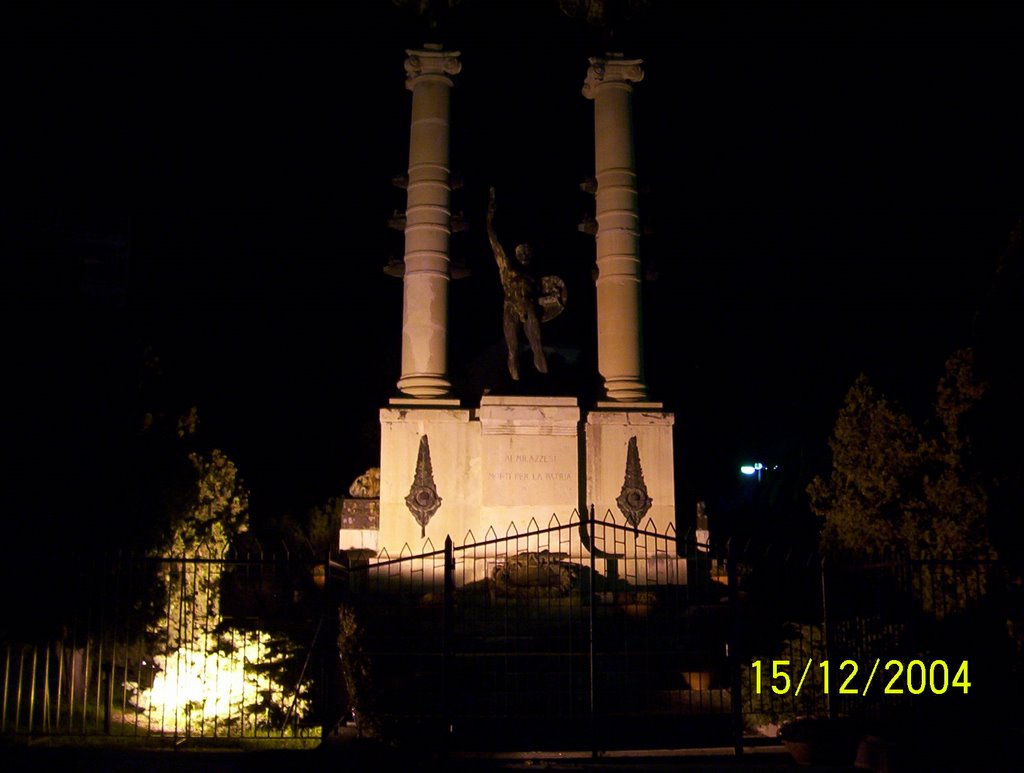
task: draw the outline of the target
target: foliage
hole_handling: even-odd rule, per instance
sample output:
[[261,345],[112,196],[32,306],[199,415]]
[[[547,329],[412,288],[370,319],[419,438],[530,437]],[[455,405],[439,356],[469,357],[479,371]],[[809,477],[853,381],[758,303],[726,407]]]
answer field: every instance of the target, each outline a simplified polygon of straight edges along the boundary
[[197,445],[199,414],[194,405],[177,415],[169,411],[146,412],[142,425],[137,487],[153,487],[135,506],[153,506],[138,516],[154,521],[146,537],[148,556],[157,558],[156,593],[152,593],[153,614],[147,626],[156,668],[152,685],[132,684],[138,724],[166,731],[199,728],[202,733],[252,734],[258,730],[282,730],[287,720],[304,716],[310,707],[302,685],[286,688],[285,676],[295,654],[290,640],[261,630],[244,630],[226,624],[220,607],[226,556],[235,540],[249,529],[249,493],[234,462],[220,448],[204,449]]
[[970,439],[963,430],[964,418],[986,389],[974,376],[972,351],[962,349],[949,358],[936,392],[934,425],[920,430],[909,416],[876,391],[866,376],[860,375],[850,389],[838,417],[830,444],[834,464],[829,479],[815,478],[808,488],[812,510],[825,519],[821,545],[827,554],[854,557],[877,556],[896,548],[910,558],[987,558],[993,556],[986,532],[987,500],[983,485],[967,468]]
[[391,0],[395,6],[408,8],[419,17],[427,21],[431,30],[437,29],[439,22],[447,18],[451,11],[460,4],[462,0]]
[[653,0],[558,0],[558,5],[561,11],[568,16],[581,19],[596,27],[611,28],[617,23],[642,14],[648,10],[653,4]]
[[339,631],[337,643],[342,673],[350,704],[354,710],[357,724],[357,730],[361,735],[376,736],[379,732],[373,700],[372,664],[364,646],[365,634],[355,611],[351,606],[343,604],[339,608]]
[[235,464],[218,448],[206,453],[193,452],[187,456],[195,472],[195,488],[193,500],[185,510],[179,513],[172,524],[172,529],[165,542],[158,549],[159,554],[192,557],[220,557],[229,546],[232,538],[248,530],[248,491],[239,476]]
[[304,536],[316,556],[326,555],[330,549],[337,547],[338,533],[342,503],[342,497],[330,497],[322,504],[312,507],[307,511],[304,525]]
[[921,430],[903,411],[876,392],[867,377],[861,374],[848,392],[830,442],[834,465],[829,479],[815,478],[808,488],[813,511],[825,519],[821,537],[823,552],[834,557],[858,559],[896,554],[907,559],[926,561],[912,576],[913,591],[925,612],[939,617],[962,608],[985,593],[984,582],[968,587],[959,581],[953,565],[928,559],[994,559],[994,551],[988,539],[988,497],[980,478],[969,469],[971,441],[964,428],[965,419],[984,394],[986,387],[975,378],[972,350],[956,351],[947,361],[937,389],[933,423]]
[[151,730],[180,732],[188,734],[228,734],[242,736],[263,732],[284,730],[289,719],[302,717],[309,711],[309,698],[302,686],[292,690],[280,682],[275,673],[289,654],[288,648],[277,646],[270,634],[262,631],[244,631],[233,628],[212,630],[208,626],[192,631],[192,638],[159,659],[160,666],[148,688],[130,682],[138,712],[136,721]]
[[[766,656],[752,658],[751,662],[760,661],[760,668],[756,669],[749,664],[744,666],[743,682],[744,720],[752,730],[773,725],[778,726],[799,718],[824,715],[826,707],[824,701],[824,673],[820,665],[826,658],[824,635],[821,624],[785,623],[784,636],[780,647]],[[773,664],[788,660],[788,665],[779,667],[790,677],[790,684],[780,695],[772,687],[781,690],[786,686],[781,679],[773,673]],[[798,694],[796,688],[806,668],[806,676]]]
[[1024,520],[1020,516],[1024,502],[1024,457],[1018,453],[1007,453],[1005,449],[1015,447],[1024,433],[1024,360],[1020,355],[1019,332],[1024,324],[1024,217],[1016,221],[1005,248],[998,257],[991,284],[984,298],[979,302],[973,325],[979,368],[989,386],[978,415],[970,418],[976,443],[972,453],[978,465],[985,469],[988,480],[990,536],[1000,556],[1018,577],[1024,576]]
[[309,508],[299,519],[290,513],[262,523],[258,538],[270,541],[278,540],[286,546],[289,552],[321,558],[337,547],[338,532],[343,497],[329,497],[323,502]]
[[[220,621],[219,597],[223,565],[219,561],[228,550],[234,537],[248,529],[248,492],[240,478],[235,464],[218,448],[207,453],[193,452],[187,455],[193,469],[192,492],[182,510],[171,516],[170,531],[149,553],[156,557],[173,557],[173,560],[161,562],[159,576],[165,591],[162,595],[171,613],[158,617],[151,626],[151,634],[159,639],[166,652],[172,653],[190,638],[190,630],[211,628]],[[198,419],[194,408],[178,422],[178,437],[194,434]]]
[[[615,27],[645,14],[655,4],[655,0],[556,0],[553,4],[566,16],[582,20],[593,27],[612,32]],[[449,19],[457,7],[461,5],[462,0],[391,0],[395,6],[406,8],[426,22],[431,30],[435,30]],[[477,5],[487,5],[486,0]]]

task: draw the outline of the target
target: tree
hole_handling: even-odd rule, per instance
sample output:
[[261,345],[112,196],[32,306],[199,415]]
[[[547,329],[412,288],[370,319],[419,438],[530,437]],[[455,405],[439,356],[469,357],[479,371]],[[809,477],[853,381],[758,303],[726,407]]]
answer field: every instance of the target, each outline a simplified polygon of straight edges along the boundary
[[337,547],[338,533],[343,497],[331,496],[320,503],[309,507],[303,515],[296,517],[292,512],[270,519],[264,519],[258,526],[254,527],[254,533],[260,542],[271,545],[276,544],[283,546],[289,554],[321,559],[327,556],[330,550]]
[[824,554],[850,559],[875,558],[887,553],[918,561],[908,589],[926,613],[938,619],[967,607],[986,593],[985,575],[979,572],[975,583],[965,583],[954,565],[942,559],[987,559],[996,557],[988,536],[988,498],[980,477],[970,470],[970,438],[965,430],[965,419],[983,396],[986,387],[975,378],[971,349],[958,350],[947,360],[934,403],[934,421],[921,430],[908,415],[877,392],[863,373],[855,380],[840,411],[830,443],[833,456],[833,471],[827,480],[817,476],[808,487],[813,512],[825,518],[820,540]]
[[[245,734],[268,729],[283,731],[285,721],[302,717],[310,710],[305,688],[283,679],[295,657],[295,646],[288,637],[259,629],[229,625],[221,608],[222,583],[228,566],[223,561],[236,538],[248,530],[248,491],[231,459],[220,449],[186,451],[198,429],[198,413],[194,407],[180,416],[158,444],[164,451],[154,461],[187,459],[190,474],[174,473],[167,489],[177,492],[162,508],[161,536],[147,551],[156,560],[157,604],[148,626],[155,670],[151,686],[129,682],[138,711],[137,721],[147,727],[200,727],[204,733],[227,727],[232,733]],[[157,431],[153,421],[148,420],[146,432]]]
[[179,513],[172,522],[170,532],[156,552],[163,554],[207,558],[222,555],[230,545],[232,538],[248,531],[248,491],[238,473],[236,466],[220,449],[215,448],[207,452],[194,452],[187,454],[195,475],[193,498],[186,509]]
[[653,0],[558,0],[558,6],[563,13],[571,17],[581,19],[594,26],[607,29],[611,34],[614,25],[640,15],[649,10],[653,4]]
[[987,499],[984,485],[969,468],[970,439],[965,430],[965,418],[984,394],[985,386],[975,378],[971,349],[956,351],[946,362],[945,373],[939,382],[934,408],[934,422],[924,429],[918,428],[907,414],[876,391],[866,376],[861,374],[850,388],[839,414],[830,443],[833,457],[830,478],[816,477],[808,488],[813,512],[824,518],[821,540],[825,553],[858,557],[878,555],[890,549],[902,550],[909,558],[988,558],[994,555],[987,535]]
[[1001,558],[1018,578],[1024,575],[1024,522],[1020,517],[1024,500],[1024,460],[1019,453],[1006,453],[1005,449],[1014,447],[1024,435],[1024,402],[1020,399],[1024,389],[1024,364],[1020,355],[1019,331],[1024,323],[1024,218],[1018,218],[1008,238],[1006,247],[998,256],[990,287],[979,301],[972,331],[978,357],[978,369],[989,386],[978,416],[971,417],[976,445],[976,463],[985,469],[989,484],[989,525],[991,536]]
[[169,614],[158,619],[153,627],[154,634],[164,638],[164,645],[169,652],[175,650],[194,635],[195,630],[216,625],[220,618],[220,584],[225,565],[221,562],[235,537],[248,529],[248,492],[238,475],[234,463],[218,448],[206,453],[192,452],[188,457],[195,470],[194,499],[188,509],[179,514],[164,542],[150,553],[157,557],[166,557],[171,559],[161,563],[161,578],[166,588],[164,599]]

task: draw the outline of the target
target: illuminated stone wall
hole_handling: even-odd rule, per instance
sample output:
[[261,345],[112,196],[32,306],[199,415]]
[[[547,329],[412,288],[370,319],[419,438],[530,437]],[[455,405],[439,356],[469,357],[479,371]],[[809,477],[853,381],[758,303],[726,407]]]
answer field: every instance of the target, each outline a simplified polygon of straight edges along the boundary
[[[409,406],[381,409],[382,452],[379,548],[390,557],[423,552],[425,546],[440,549],[449,534],[457,544],[548,528],[552,514],[564,525],[574,511],[587,512],[592,504],[599,518],[609,510],[620,524],[628,517],[617,502],[628,483],[628,449],[631,438],[636,438],[637,459],[649,505],[637,527],[664,535],[676,527],[673,469],[672,414],[655,411],[591,411],[583,424],[576,399],[560,397],[484,397],[478,409]],[[417,519],[408,501],[417,482],[417,465],[421,465],[421,436],[428,437],[430,470],[439,505],[424,527]],[[628,541],[623,550],[632,557],[633,549]]]
[[[405,547],[419,554],[428,538],[438,550],[443,547],[446,534],[460,541],[465,532],[478,524],[479,498],[480,435],[478,422],[471,421],[471,410],[455,407],[395,406],[381,410],[381,484],[379,549],[396,558]],[[418,523],[406,501],[415,481],[422,436],[428,437],[431,470],[440,505],[425,527]]]
[[494,397],[484,396],[478,414],[482,435],[480,480],[481,492],[480,522],[473,532],[481,537],[491,525],[500,537],[511,527],[524,534],[534,519],[543,528],[553,513],[564,521],[579,504],[578,433],[580,413],[575,398],[537,397]]

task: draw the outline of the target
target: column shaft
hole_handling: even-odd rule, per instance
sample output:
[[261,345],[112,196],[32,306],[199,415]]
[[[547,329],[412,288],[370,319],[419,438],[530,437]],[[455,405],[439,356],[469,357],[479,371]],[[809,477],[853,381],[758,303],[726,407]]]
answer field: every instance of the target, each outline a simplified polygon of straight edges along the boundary
[[399,390],[414,398],[436,398],[448,394],[452,388],[447,376],[448,287],[450,276],[449,246],[451,230],[450,199],[450,91],[453,84],[450,76],[459,72],[458,52],[444,52],[438,46],[406,53],[407,86],[412,92],[412,100],[405,237],[402,352]]
[[603,378],[608,398],[619,401],[644,401],[648,396],[644,381],[642,355],[641,271],[639,253],[638,196],[634,157],[631,98],[632,83],[643,78],[639,60],[626,60],[610,55],[606,58],[592,58],[583,93],[595,103],[596,218],[598,226],[596,241],[598,274],[597,287],[598,368]]

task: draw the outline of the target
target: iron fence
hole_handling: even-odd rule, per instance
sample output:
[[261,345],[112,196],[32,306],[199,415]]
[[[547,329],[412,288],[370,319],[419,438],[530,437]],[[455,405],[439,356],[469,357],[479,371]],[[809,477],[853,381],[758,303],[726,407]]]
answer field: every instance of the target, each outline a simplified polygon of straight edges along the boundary
[[8,735],[97,735],[139,739],[302,738],[321,735],[318,723],[322,710],[317,633],[322,626],[324,607],[315,582],[323,573],[324,562],[277,560],[259,555],[208,557],[144,557],[120,555],[77,568],[51,609],[35,610],[31,636],[9,625],[0,645],[0,733]]
[[1008,592],[1015,584],[998,561],[943,558],[915,558],[893,555],[856,566],[826,564],[827,652],[839,680],[849,680],[844,689],[832,690],[830,713],[893,723],[929,723],[936,728],[988,718],[997,726],[1000,708],[1019,699],[1021,662],[1018,643],[1012,639],[1008,625],[1016,615]]
[[[363,708],[374,715],[375,730],[461,747],[591,748],[732,745],[738,748],[796,718],[842,716],[871,723],[924,709],[922,698],[907,690],[897,699],[883,690],[864,694],[865,670],[855,697],[846,681],[853,667],[870,668],[876,660],[933,663],[939,650],[984,628],[983,644],[957,645],[964,654],[1000,646],[1007,638],[997,630],[1006,607],[996,598],[993,562],[892,559],[883,565],[825,565],[816,554],[759,544],[709,545],[620,523],[609,513],[599,519],[572,514],[565,524],[553,515],[545,527],[533,522],[527,532],[494,533],[423,551],[353,567],[346,611],[359,622],[363,651],[359,669],[373,683],[361,686],[374,699]],[[948,718],[978,705],[945,699],[942,710]]]
[[553,515],[544,527],[533,521],[522,534],[512,525],[503,536],[490,529],[482,540],[469,533],[460,546],[449,540],[443,546],[353,568],[350,610],[360,621],[365,650],[371,654],[375,718],[395,732],[464,747],[634,746],[729,739],[731,710],[726,653],[728,606],[711,602],[711,582],[689,582],[687,574],[694,566],[707,565],[706,546],[689,545],[689,562],[672,528],[662,534],[617,521],[610,512],[600,519],[573,514],[563,522]]
[[[8,622],[0,638],[0,735],[109,736],[141,743],[157,740],[317,739],[354,714],[360,730],[462,748],[622,748],[732,745],[741,750],[753,735],[800,716],[844,716],[873,720],[981,715],[978,705],[999,705],[1022,669],[1019,642],[1007,635],[1007,621],[1015,618],[1010,583],[997,562],[890,558],[860,565],[823,564],[817,556],[750,544],[701,544],[685,536],[574,513],[568,518],[463,540],[365,561],[337,555],[322,561],[269,558],[259,554],[212,557],[119,557],[76,567],[75,576],[21,630]],[[902,665],[902,692],[862,689],[873,665],[887,682]],[[953,689],[961,663],[971,690]]]

